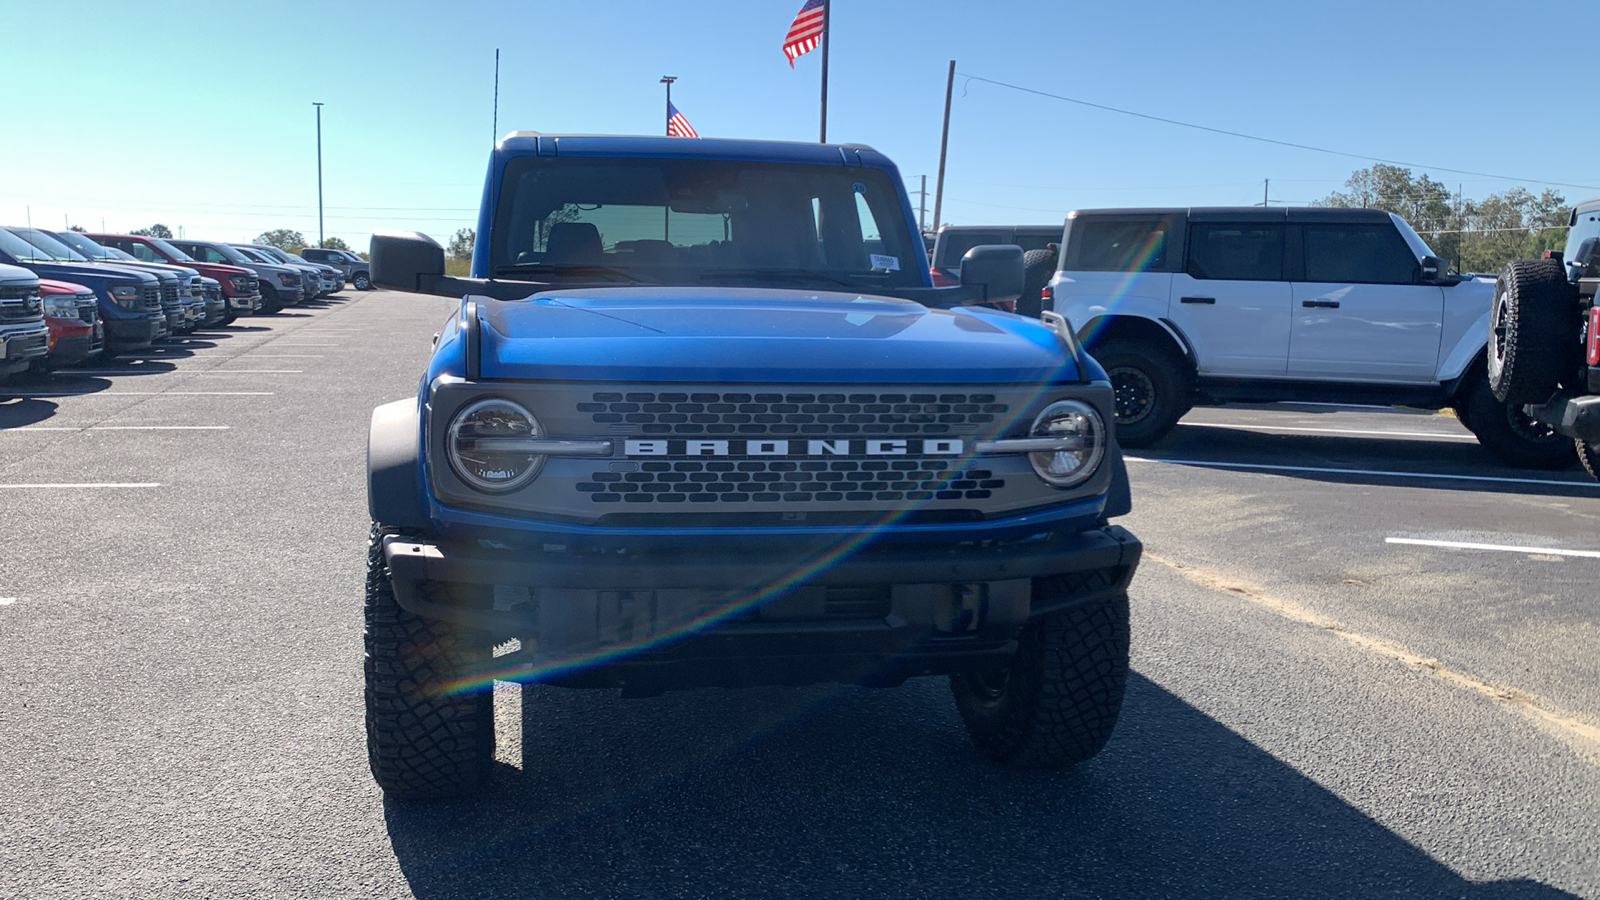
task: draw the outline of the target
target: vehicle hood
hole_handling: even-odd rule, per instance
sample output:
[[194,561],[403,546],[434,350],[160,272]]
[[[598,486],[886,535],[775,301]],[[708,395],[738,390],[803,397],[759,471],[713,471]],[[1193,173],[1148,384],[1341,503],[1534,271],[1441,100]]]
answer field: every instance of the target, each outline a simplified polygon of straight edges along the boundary
[[74,294],[85,293],[92,293],[92,289],[84,285],[76,283],[49,279],[40,279],[41,293],[61,294],[68,293]]
[[0,264],[0,284],[11,284],[19,282],[31,283],[38,278],[32,271],[26,268],[4,264]]
[[77,262],[29,262],[24,266],[43,278],[48,277],[93,286],[115,281],[120,282],[132,281],[151,286],[159,284],[159,279],[151,273],[104,264]]
[[933,309],[909,300],[847,293],[739,288],[630,287],[542,292],[522,301],[479,300],[483,321],[480,367],[484,378],[545,380],[863,383],[1007,383],[1081,380],[1077,365],[1053,332],[1033,320],[983,308]]
[[184,265],[138,261],[116,260],[105,260],[109,264],[125,268],[133,268],[152,273],[159,277],[170,276],[185,282],[199,274],[197,270]]

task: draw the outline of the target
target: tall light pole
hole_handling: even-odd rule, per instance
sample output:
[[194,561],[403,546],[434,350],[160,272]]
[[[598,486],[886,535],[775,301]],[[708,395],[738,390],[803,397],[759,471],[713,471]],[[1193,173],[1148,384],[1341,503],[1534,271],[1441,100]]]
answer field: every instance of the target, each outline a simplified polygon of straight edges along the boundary
[[321,143],[321,109],[324,104],[320,102],[313,102],[316,112],[317,152],[318,207],[319,229],[319,237],[318,248],[324,246],[325,242],[323,208],[322,158]]
[[[660,83],[666,85],[666,117],[665,121],[670,127],[671,113],[671,99],[670,99],[672,83],[677,80],[677,76],[664,76],[660,79]],[[666,132],[670,137],[670,131]]]

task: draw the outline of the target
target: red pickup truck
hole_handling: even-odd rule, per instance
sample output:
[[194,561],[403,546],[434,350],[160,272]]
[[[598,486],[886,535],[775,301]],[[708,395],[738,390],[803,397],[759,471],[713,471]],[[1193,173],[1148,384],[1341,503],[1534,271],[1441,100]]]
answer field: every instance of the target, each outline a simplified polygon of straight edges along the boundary
[[142,261],[186,266],[220,282],[227,304],[227,312],[222,324],[230,324],[239,316],[251,315],[261,307],[262,299],[258,278],[254,272],[238,266],[198,261],[161,238],[146,236],[91,233],[86,236],[102,245],[122,250]]
[[92,289],[75,283],[40,279],[44,318],[48,331],[48,355],[34,363],[35,370],[47,371],[82,361],[101,351],[104,345],[103,326],[99,318],[96,296]]

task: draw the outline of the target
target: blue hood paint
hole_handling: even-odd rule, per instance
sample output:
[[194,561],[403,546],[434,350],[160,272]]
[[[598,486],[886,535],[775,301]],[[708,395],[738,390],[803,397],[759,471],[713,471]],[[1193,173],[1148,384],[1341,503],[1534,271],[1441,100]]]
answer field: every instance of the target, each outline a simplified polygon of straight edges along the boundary
[[846,293],[742,288],[670,287],[624,287],[542,292],[522,301],[479,300],[483,320],[481,374],[488,379],[668,382],[748,382],[756,374],[770,382],[821,383],[1044,383],[1084,380],[1054,334],[1035,321],[982,308],[932,309],[908,300]]

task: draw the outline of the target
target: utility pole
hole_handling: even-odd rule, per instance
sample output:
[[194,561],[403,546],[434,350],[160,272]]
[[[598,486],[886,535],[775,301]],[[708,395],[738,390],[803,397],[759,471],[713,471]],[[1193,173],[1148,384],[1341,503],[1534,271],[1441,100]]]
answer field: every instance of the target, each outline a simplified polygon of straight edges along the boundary
[[659,82],[666,86],[666,112],[664,121],[668,130],[664,132],[670,137],[671,108],[672,110],[671,97],[671,88],[673,83],[677,80],[677,76],[662,76]]
[[320,102],[313,102],[316,112],[317,162],[318,202],[319,236],[318,248],[322,247],[325,243],[324,224],[323,189],[321,134],[321,109],[324,104]]
[[949,124],[956,61],[950,60],[948,69],[946,94],[944,104],[943,121],[935,196],[933,228],[936,232],[940,226],[942,210],[942,197],[946,165]]
[[821,79],[820,125],[819,134],[819,143],[827,143],[827,100],[830,40],[830,0],[823,0]]
[[927,180],[926,174],[920,176],[921,182],[921,186],[919,192],[919,233],[926,233],[926,200],[927,192],[926,188]]

